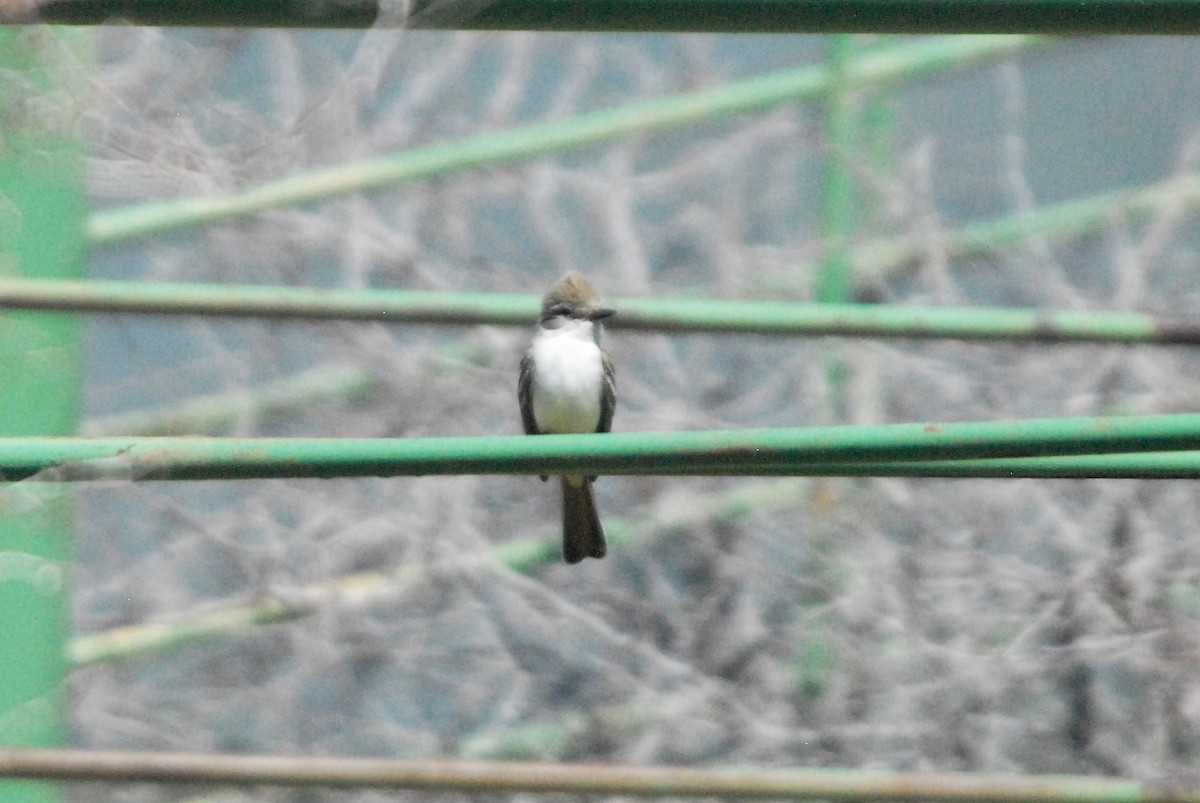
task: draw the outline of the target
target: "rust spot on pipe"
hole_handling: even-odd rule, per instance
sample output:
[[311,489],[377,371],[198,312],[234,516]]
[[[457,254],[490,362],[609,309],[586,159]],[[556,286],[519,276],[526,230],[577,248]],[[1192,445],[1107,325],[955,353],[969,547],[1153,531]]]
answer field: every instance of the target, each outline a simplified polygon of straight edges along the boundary
[[1171,319],[1165,318],[1155,318],[1153,325],[1155,340],[1165,343],[1186,344],[1200,344],[1200,320],[1180,318]]
[[1032,339],[1044,342],[1060,342],[1065,340],[1078,339],[1069,336],[1062,328],[1055,317],[1048,313],[1039,313],[1036,317],[1031,332]]

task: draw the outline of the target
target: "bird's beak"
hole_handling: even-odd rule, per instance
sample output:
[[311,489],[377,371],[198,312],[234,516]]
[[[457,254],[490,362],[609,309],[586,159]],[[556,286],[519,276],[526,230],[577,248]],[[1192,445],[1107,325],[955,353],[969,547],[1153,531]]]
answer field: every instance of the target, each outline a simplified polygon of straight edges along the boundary
[[599,308],[591,312],[590,319],[596,320],[610,317],[617,313],[615,309]]

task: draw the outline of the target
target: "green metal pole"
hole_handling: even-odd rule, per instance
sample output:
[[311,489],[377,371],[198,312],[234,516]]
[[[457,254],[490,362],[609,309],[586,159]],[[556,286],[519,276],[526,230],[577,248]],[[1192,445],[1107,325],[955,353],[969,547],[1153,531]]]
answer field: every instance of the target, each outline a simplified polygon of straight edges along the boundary
[[[863,91],[862,118],[862,150],[875,182],[886,186],[891,180],[895,171],[895,120],[898,97],[892,85],[876,84]],[[886,223],[884,210],[877,202],[860,206],[860,224],[870,225],[873,230],[878,230]],[[888,36],[876,37],[871,50],[878,50],[887,47]],[[856,269],[857,248],[851,259]],[[860,201],[869,201],[867,197],[860,197]]]
[[104,435],[188,435],[215,434],[234,425],[241,417],[247,416],[255,420],[274,415],[281,415],[312,404],[329,400],[352,401],[363,397],[380,384],[378,377],[360,369],[330,365],[324,365],[287,378],[261,384],[250,390],[238,390],[193,397],[183,402],[165,407],[133,411],[83,422],[83,434],[91,436]]
[[496,30],[552,30],[811,33],[828,32],[962,33],[1042,31],[1063,34],[1200,34],[1200,5],[1194,0],[961,0],[690,0],[686,2],[649,2],[641,0],[422,0],[404,4],[395,0],[341,0],[335,3],[297,3],[292,0],[175,0],[43,0],[37,3],[12,3],[12,11],[0,6],[0,19],[37,19],[66,24],[96,24],[116,20],[154,26],[367,27],[377,24],[421,28]]
[[825,247],[816,296],[822,303],[846,303],[852,298],[852,267],[849,246],[856,223],[855,183],[849,162],[858,154],[860,137],[858,101],[852,76],[855,54],[855,36],[839,35],[829,38],[827,62],[831,77],[830,88],[825,106],[825,122],[826,152],[821,194],[822,235]]
[[109,782],[205,783],[222,785],[402,789],[437,793],[610,795],[657,799],[695,798],[737,800],[822,800],[854,803],[866,801],[957,803],[1200,803],[1200,790],[1188,780],[1167,786],[1101,776],[988,774],[978,773],[899,773],[887,771],[808,768],[775,769],[749,766],[713,768],[634,765],[579,765],[551,762],[488,762],[461,760],[394,759],[100,751],[0,751],[0,774],[24,777],[48,777]]
[[[25,84],[0,93],[6,129],[0,156],[0,268],[9,275],[63,278],[79,276],[83,262],[85,207],[80,150],[67,131],[55,130],[49,119],[39,118],[37,104],[28,103],[28,86],[74,96],[59,75],[68,64],[78,64],[79,34],[38,29],[0,29],[0,65]],[[0,494],[0,744],[15,746],[61,745],[65,735],[64,671],[67,636],[66,584],[73,513],[67,487],[29,485]],[[0,432],[9,435],[65,435],[74,433],[79,410],[81,371],[79,322],[70,318],[26,312],[0,313],[0,359],[4,380],[0,384]],[[0,782],[0,800],[4,803],[46,803],[59,799],[57,787],[44,783]]]
[[171,480],[306,478],[480,474],[776,475],[783,473],[818,475],[841,473],[847,464],[1000,459],[1155,452],[1200,450],[1200,414],[796,428],[528,436],[414,438],[409,439],[122,437],[92,438],[0,438],[0,474],[12,480],[34,478],[50,483],[106,479]]
[[[826,151],[821,191],[821,231],[824,249],[815,295],[819,302],[841,304],[851,301],[853,279],[850,240],[856,225],[855,185],[849,162],[858,151],[860,137],[858,103],[852,77],[855,54],[855,36],[838,34],[828,40],[827,61],[831,77],[830,88],[825,104]],[[847,364],[835,351],[826,355],[826,368],[834,419],[843,422],[848,414],[845,392],[848,370]]]
[[[89,221],[89,237],[92,245],[106,245],[174,230],[203,226],[276,208],[307,204],[350,193],[373,191],[410,181],[440,177],[461,171],[531,159],[574,148],[593,146],[636,133],[669,129],[772,108],[780,104],[823,95],[830,88],[831,74],[825,66],[815,65],[760,76],[744,81],[586,113],[570,118],[491,132],[448,142],[432,144],[356,162],[319,169],[275,180],[233,195],[189,197],[97,211]],[[853,79],[859,85],[901,80],[1056,42],[1053,38],[1036,36],[970,36],[940,38],[884,48],[862,56],[855,64]]]
[[[1151,219],[1163,210],[1172,207],[1190,209],[1200,204],[1200,174],[1191,173],[1175,176],[1155,184],[1115,190],[1086,197],[1043,206],[1029,212],[967,223],[955,230],[947,231],[942,245],[948,257],[959,259],[989,257],[1036,236],[1060,241],[1105,229],[1116,219],[1139,222]],[[919,238],[910,237],[866,246],[855,252],[855,271],[869,275],[881,273],[903,266],[920,257],[927,245]]]
[[[691,333],[731,333],[779,336],[824,336],[1043,342],[1090,342],[1123,344],[1200,345],[1200,318],[1178,318],[1126,311],[1062,311],[1014,308],[905,306],[860,304],[818,304],[678,298],[653,299],[611,298],[618,313],[608,325],[620,330]],[[0,308],[74,312],[213,316],[311,320],[367,320],[403,324],[528,326],[537,314],[538,297],[525,294],[427,292],[423,291],[323,289],[248,285],[217,285],[89,280],[85,281],[0,278]]]

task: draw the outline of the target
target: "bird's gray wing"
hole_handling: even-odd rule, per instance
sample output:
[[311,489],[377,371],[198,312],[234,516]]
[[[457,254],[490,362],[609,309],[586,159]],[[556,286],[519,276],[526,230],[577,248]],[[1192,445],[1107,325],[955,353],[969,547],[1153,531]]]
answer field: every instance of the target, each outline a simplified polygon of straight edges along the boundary
[[533,362],[531,354],[527,353],[521,360],[518,385],[518,395],[521,414],[525,434],[540,434],[534,415],[532,393]]
[[602,352],[602,360],[604,375],[604,382],[602,391],[599,419],[596,432],[610,432],[616,401],[614,368],[606,352]]

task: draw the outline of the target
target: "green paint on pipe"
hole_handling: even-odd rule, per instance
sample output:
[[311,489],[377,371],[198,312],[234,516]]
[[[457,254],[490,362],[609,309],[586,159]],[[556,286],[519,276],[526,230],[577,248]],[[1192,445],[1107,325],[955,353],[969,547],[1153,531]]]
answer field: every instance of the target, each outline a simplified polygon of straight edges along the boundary
[[[73,516],[69,488],[26,486],[0,494],[0,668],[0,744],[11,746],[50,746],[63,744],[66,723],[64,677],[68,626],[67,583]],[[80,144],[71,138],[69,121],[58,131],[31,113],[39,106],[18,94],[0,93],[0,104],[6,128],[0,160],[0,269],[6,275],[55,279],[75,278],[81,274],[85,248],[83,238],[86,209]],[[0,318],[0,434],[29,436],[68,435],[75,433],[81,398],[81,346],[78,320],[29,312],[3,312]],[[59,76],[64,64],[77,63],[83,40],[79,32],[0,28],[0,68],[11,71],[39,91],[73,93]],[[0,782],[0,800],[4,803],[46,803],[60,799],[57,787],[46,783]]]

